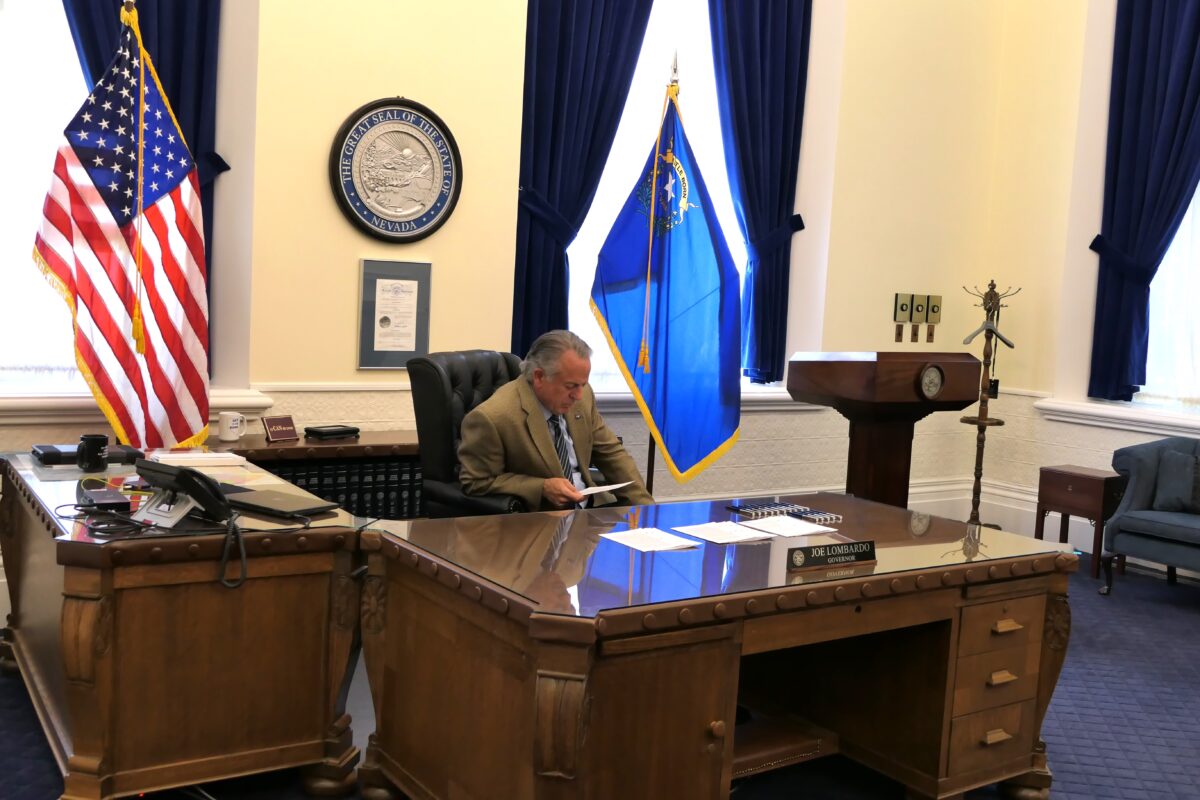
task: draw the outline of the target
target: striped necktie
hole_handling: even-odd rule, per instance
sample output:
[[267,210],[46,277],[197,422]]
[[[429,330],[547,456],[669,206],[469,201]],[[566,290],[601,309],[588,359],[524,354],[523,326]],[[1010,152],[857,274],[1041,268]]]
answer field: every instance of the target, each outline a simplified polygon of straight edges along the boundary
[[561,467],[564,476],[570,480],[572,472],[565,437],[562,432],[559,423],[560,417],[557,415],[551,415],[547,421],[553,437],[554,445]]

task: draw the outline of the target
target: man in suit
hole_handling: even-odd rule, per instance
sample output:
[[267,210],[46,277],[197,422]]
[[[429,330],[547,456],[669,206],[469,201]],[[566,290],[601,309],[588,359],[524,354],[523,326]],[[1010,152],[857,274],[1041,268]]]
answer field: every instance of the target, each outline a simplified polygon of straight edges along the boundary
[[461,466],[460,479],[467,495],[506,494],[520,496],[532,511],[576,507],[586,498],[579,490],[595,485],[588,466],[595,465],[610,483],[631,483],[615,491],[616,498],[603,494],[593,496],[595,506],[616,502],[621,505],[653,504],[635,464],[596,408],[594,393],[589,385],[591,347],[570,331],[560,330],[543,334],[533,344],[523,364],[523,376],[504,385],[463,419],[458,455]]

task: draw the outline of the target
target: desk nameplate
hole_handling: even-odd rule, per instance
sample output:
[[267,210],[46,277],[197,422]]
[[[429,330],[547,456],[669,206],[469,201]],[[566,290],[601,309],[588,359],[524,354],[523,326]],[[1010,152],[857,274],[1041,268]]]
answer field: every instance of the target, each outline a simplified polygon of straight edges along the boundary
[[793,547],[787,550],[787,567],[789,571],[795,570],[845,566],[876,561],[875,541],[843,541]]

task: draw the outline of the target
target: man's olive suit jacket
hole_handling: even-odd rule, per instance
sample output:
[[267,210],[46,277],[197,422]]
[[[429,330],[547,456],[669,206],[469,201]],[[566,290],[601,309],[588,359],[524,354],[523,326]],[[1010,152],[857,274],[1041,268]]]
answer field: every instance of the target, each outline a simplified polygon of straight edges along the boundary
[[[528,380],[521,375],[497,389],[493,395],[466,415],[462,424],[458,455],[461,466],[460,480],[467,495],[510,494],[520,497],[530,510],[546,510],[552,507],[542,501],[543,480],[563,475],[543,410]],[[608,483],[633,482],[615,492],[617,501],[624,505],[652,504],[654,500],[647,491],[634,462],[596,408],[594,392],[586,386],[580,400],[564,415],[584,482],[589,486],[596,486],[588,468],[589,464],[600,470]],[[612,495],[602,493],[593,497],[597,506],[613,501]]]

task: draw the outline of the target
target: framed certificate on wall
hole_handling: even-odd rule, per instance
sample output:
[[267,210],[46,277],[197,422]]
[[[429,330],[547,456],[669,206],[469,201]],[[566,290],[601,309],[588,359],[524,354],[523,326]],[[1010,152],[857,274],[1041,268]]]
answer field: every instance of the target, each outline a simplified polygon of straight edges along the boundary
[[426,263],[388,261],[363,259],[360,268],[358,369],[403,369],[410,358],[428,354],[428,339],[431,265]]

